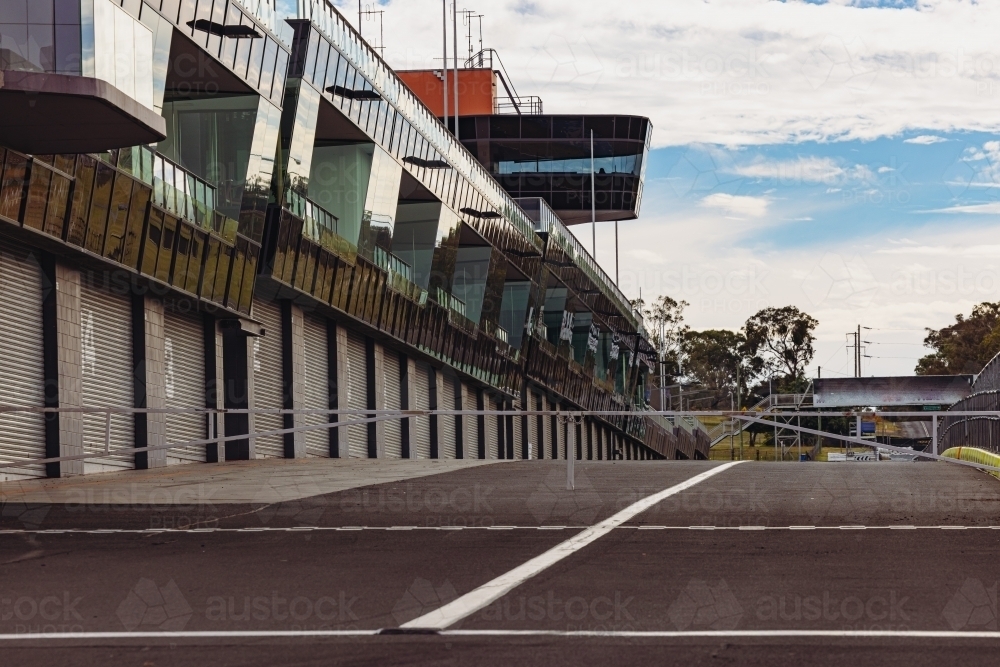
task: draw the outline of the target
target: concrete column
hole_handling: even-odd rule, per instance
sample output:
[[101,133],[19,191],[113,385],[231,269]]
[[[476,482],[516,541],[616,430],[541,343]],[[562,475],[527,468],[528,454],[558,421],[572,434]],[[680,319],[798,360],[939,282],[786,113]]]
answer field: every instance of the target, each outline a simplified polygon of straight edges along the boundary
[[[376,341],[374,347],[374,358],[375,410],[382,410],[386,409],[385,393],[386,389],[385,366],[385,347]],[[377,458],[385,458],[385,422],[375,422],[375,441]]]
[[[162,409],[166,407],[165,346],[164,323],[164,307],[162,301],[149,297],[142,297],[143,333],[144,372],[145,392],[145,408]],[[166,444],[166,415],[162,413],[147,413],[145,419],[145,446],[156,447]],[[152,468],[166,467],[168,451],[161,449],[145,452],[146,467]],[[136,433],[140,442],[141,437],[137,428]]]
[[[461,439],[463,447],[462,458],[467,459],[477,458],[477,452],[478,444],[473,442],[471,438],[471,428],[470,423],[476,416],[463,415],[459,422],[461,431]],[[465,410],[473,401],[469,388],[465,382],[461,382],[458,387],[461,409]]]
[[[80,272],[58,263],[55,266],[55,287],[57,342],[57,376],[59,407],[82,407],[82,382]],[[83,425],[82,412],[63,412],[58,415],[59,456],[70,456],[83,454]],[[65,461],[60,464],[60,477],[84,474],[84,460]]]
[[[336,380],[338,400],[338,409],[346,409],[347,403],[347,394],[349,386],[349,375],[347,330],[336,324],[337,376]],[[338,448],[339,458],[350,458],[348,427],[341,426],[337,428],[338,436]],[[337,421],[345,421],[348,417],[340,415]]]

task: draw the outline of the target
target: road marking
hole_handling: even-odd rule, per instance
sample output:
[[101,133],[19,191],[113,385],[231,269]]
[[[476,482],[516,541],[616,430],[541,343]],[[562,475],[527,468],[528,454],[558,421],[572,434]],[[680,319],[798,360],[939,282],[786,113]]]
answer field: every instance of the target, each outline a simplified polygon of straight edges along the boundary
[[931,631],[909,630],[845,630],[773,630],[665,631],[576,631],[522,630],[442,630],[438,634],[445,637],[482,637],[486,636],[505,637],[528,636],[631,638],[775,638],[802,637],[827,638],[895,638],[956,639],[1000,639],[1000,631]]
[[[566,526],[460,526],[428,526],[416,525],[412,526],[314,526],[280,527],[204,528],[108,529],[58,529],[30,530],[6,529],[0,530],[0,536],[32,534],[43,535],[119,535],[142,534],[147,535],[180,534],[287,532],[332,531],[385,531],[389,532],[410,531],[514,530],[533,531],[584,530],[591,527],[586,525]],[[857,525],[805,526],[804,525],[776,526],[749,525],[745,526],[679,525],[617,525],[613,530],[635,530],[772,531],[843,530],[999,530],[1000,526],[929,525],[924,526],[902,525],[869,526]]]
[[[854,638],[951,639],[955,640],[1000,639],[1000,631],[840,630],[793,630],[617,631],[501,630],[438,630],[425,633],[431,637],[459,638],[506,637],[613,638],[687,639],[696,638]],[[30,633],[0,633],[0,641],[32,641],[126,639],[160,639],[172,641],[182,639],[329,638],[383,637],[406,634],[391,630],[283,630],[275,631],[259,630],[237,631],[141,631]]]
[[488,605],[508,592],[549,567],[602,537],[617,527],[669,497],[694,486],[742,462],[738,461],[718,466],[673,486],[651,495],[629,506],[610,517],[586,529],[562,543],[472,591],[437,609],[401,625],[402,628],[421,628],[444,629]]

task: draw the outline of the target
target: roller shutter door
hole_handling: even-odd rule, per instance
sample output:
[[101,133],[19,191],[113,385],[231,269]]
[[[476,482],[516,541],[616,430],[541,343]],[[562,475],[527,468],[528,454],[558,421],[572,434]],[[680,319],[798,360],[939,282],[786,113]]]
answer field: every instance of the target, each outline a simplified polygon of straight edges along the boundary
[[[523,424],[524,418],[520,415],[516,415],[512,418],[513,426],[513,440],[514,458],[519,459],[524,459],[524,449],[522,437],[523,430]],[[515,405],[516,409],[520,410],[520,405]]]
[[[348,392],[346,409],[355,410],[364,410],[368,409],[367,398],[367,359],[365,338],[361,335],[349,330],[347,334]],[[347,427],[349,448],[349,457],[354,458],[368,458],[368,431],[366,423]],[[364,414],[355,414],[342,417],[345,421],[353,421],[365,418]]]
[[[0,404],[39,408],[44,407],[43,324],[42,315],[42,273],[37,261],[24,247],[4,241],[0,249],[0,367]],[[44,416],[39,413],[0,413],[0,461],[45,457],[45,435]],[[0,469],[0,480],[10,480],[45,475],[43,464],[13,469]]]
[[[386,410],[401,410],[401,388],[402,376],[399,355],[395,350],[385,349],[383,356],[383,367],[385,376],[383,381],[384,405]],[[400,419],[392,419],[384,422],[385,458],[397,459],[402,457],[402,427]]]
[[[439,429],[439,438],[441,458],[450,459],[457,459],[456,428],[456,416],[439,415],[438,419]],[[454,410],[456,405],[455,388],[455,378],[445,375],[441,380],[442,395],[439,401],[439,410]]]
[[[81,286],[81,355],[82,367],[81,398],[84,407],[110,408],[127,408],[133,406],[133,379],[131,306],[129,298],[97,287],[89,286],[84,282]],[[85,414],[83,418],[84,445],[86,453],[103,451],[105,436],[105,416],[98,414]],[[111,450],[134,447],[134,423],[131,415],[117,414],[111,418]],[[134,468],[134,454],[124,454],[109,458],[91,459],[85,462],[84,472],[97,471],[107,468]]]
[[[424,363],[416,362],[416,376],[414,380],[414,401],[413,408],[419,410],[430,410],[429,377],[429,367]],[[430,421],[428,416],[420,416],[415,418],[415,425],[411,443],[417,454],[417,458],[429,459],[431,455],[430,438]]]
[[[556,458],[555,442],[553,438],[553,431],[552,427],[553,417],[545,415],[542,419],[544,445],[545,449],[543,458],[549,459]],[[551,405],[543,396],[541,402],[542,410],[546,411],[551,410]]]
[[[479,417],[476,415],[465,415],[463,419],[465,437],[464,444],[464,458],[469,459],[479,459]],[[478,409],[476,388],[468,387],[465,393],[466,399],[465,410],[476,410]]]
[[[329,366],[327,320],[306,314],[303,321],[303,352],[304,356],[303,399],[303,408],[309,410],[329,410]],[[322,428],[304,432],[307,456],[330,457],[330,428]],[[304,414],[302,425],[307,426],[329,424],[329,414]]]
[[[279,410],[283,408],[283,378],[281,310],[279,302],[255,302],[253,313],[255,318],[262,322],[266,335],[253,339],[254,351],[254,407],[258,410]],[[284,436],[279,434],[255,438],[256,457],[284,457]],[[284,429],[284,418],[278,413],[263,414],[257,413],[255,417],[255,432],[259,433]]]
[[[205,405],[205,366],[203,321],[196,316],[165,311],[164,316],[164,363],[166,407],[173,409],[203,409]],[[196,414],[167,414],[166,419],[166,443],[171,444],[207,439],[207,418],[204,413]],[[188,447],[167,449],[167,465],[192,462],[204,462],[206,458],[206,445],[196,445]]]
[[[485,415],[486,431],[486,446],[488,459],[495,459],[499,458],[499,450],[497,422],[497,417],[494,415]],[[484,402],[485,410],[489,411],[493,411],[498,408],[492,398],[486,397]]]
[[[537,416],[529,416],[527,419],[527,425],[529,448],[529,457],[533,459],[538,458],[538,420]],[[534,394],[529,391],[527,395],[528,407],[529,410],[535,410],[537,405]]]

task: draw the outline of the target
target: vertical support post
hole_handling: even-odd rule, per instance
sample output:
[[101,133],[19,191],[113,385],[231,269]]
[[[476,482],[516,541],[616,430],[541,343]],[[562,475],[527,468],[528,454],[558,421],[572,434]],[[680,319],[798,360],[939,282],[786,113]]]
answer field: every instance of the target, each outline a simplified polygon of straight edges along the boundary
[[591,169],[591,185],[592,231],[592,255],[596,262],[596,205],[595,194],[596,190],[595,183],[595,166],[593,130],[591,128],[590,137]]
[[938,440],[938,419],[937,415],[932,415],[932,453],[936,455],[939,453]]
[[443,118],[446,129],[448,125],[449,107],[448,84],[448,65],[447,42],[447,0],[442,0],[443,18],[443,51],[442,68],[443,90]]
[[619,254],[618,231],[618,222],[616,219],[615,224],[615,274],[616,272],[615,282],[616,286],[620,284],[619,275]]
[[569,492],[575,490],[575,471],[574,467],[576,456],[576,446],[575,442],[576,434],[576,417],[569,417],[560,420],[560,424],[565,423],[572,426],[567,429],[567,484],[566,488]]
[[453,114],[454,118],[454,135],[457,141],[459,140],[459,73],[457,43],[457,0],[453,0],[453,46],[454,68],[454,88],[453,92],[454,102]]

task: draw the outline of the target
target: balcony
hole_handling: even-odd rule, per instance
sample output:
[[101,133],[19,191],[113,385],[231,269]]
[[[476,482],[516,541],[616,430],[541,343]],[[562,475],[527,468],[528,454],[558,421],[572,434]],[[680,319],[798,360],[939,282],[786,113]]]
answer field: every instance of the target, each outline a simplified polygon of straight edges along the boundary
[[75,2],[48,0],[27,0],[5,4],[0,31],[0,118],[0,143],[30,154],[87,153],[158,142],[166,137],[165,121],[153,109],[153,46],[151,30],[109,0],[79,0]]

